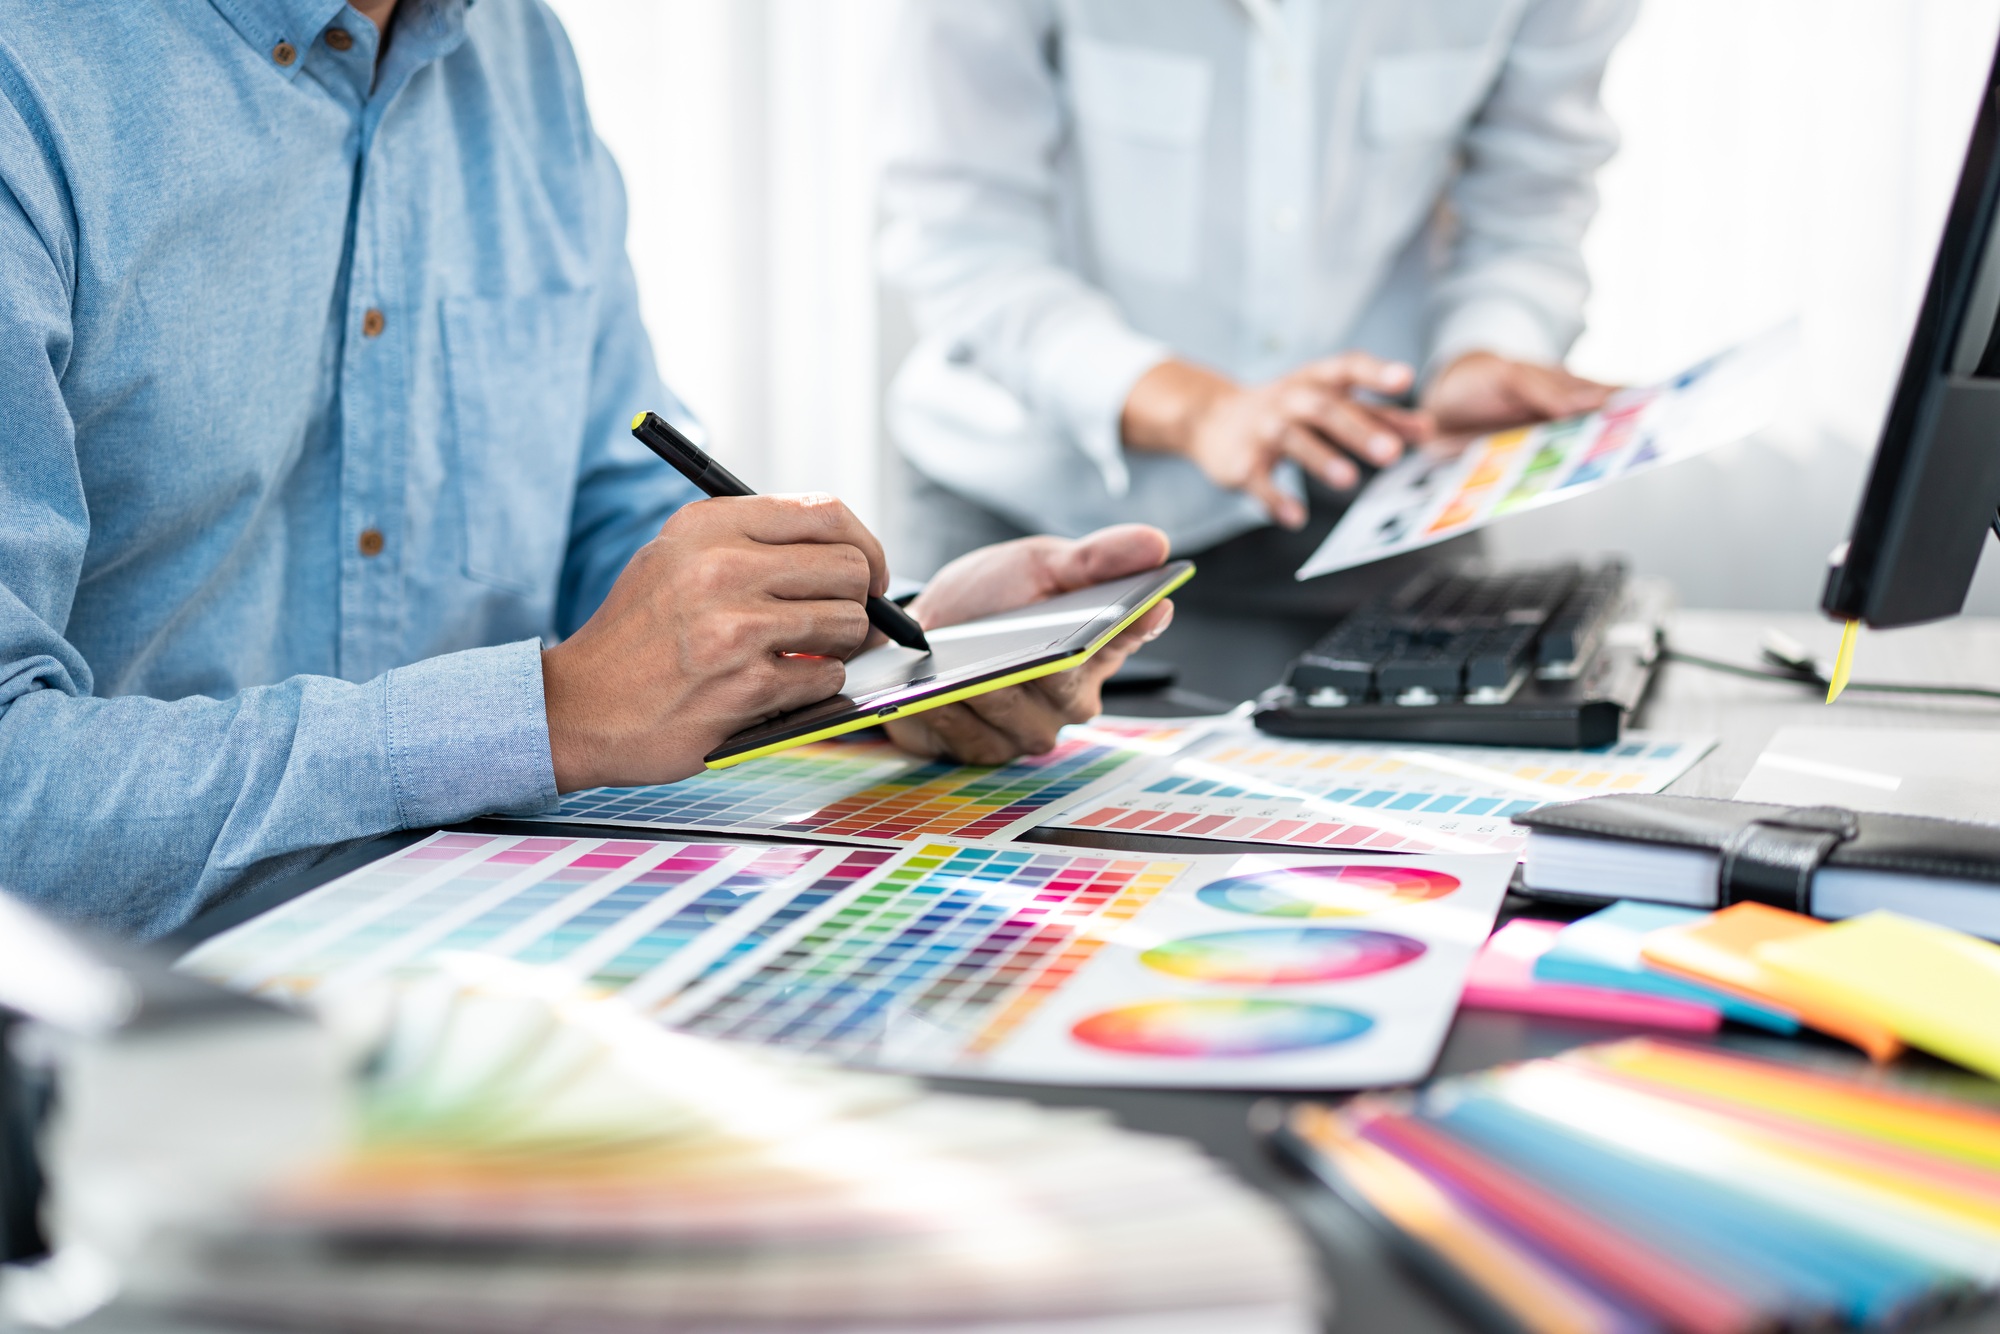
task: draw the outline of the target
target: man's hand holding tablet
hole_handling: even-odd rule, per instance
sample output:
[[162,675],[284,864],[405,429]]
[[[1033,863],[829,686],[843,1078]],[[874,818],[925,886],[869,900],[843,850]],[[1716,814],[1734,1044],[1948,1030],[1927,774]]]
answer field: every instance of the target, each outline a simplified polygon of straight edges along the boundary
[[[701,771],[704,756],[742,728],[840,692],[846,676],[842,661],[862,648],[872,633],[862,602],[888,587],[887,563],[877,540],[839,501],[827,496],[749,496],[696,502],[679,511],[631,561],[598,611],[576,634],[543,654],[543,686],[557,785],[562,792],[595,786],[633,786],[676,781]],[[1030,537],[977,551],[942,569],[910,610],[927,631],[1018,608],[1076,589],[1156,567],[1168,557],[1167,539],[1155,529],[1127,524],[1077,540]],[[1131,652],[1166,627],[1172,606],[1162,602],[1078,668],[889,724],[895,742],[918,754],[991,764],[1049,749],[1060,725],[1096,716],[1100,685]]]
[[[902,748],[921,755],[979,764],[1002,763],[1022,755],[1042,754],[1054,747],[1060,726],[1087,721],[1101,712],[1101,686],[1133,652],[1163,632],[1172,620],[1173,604],[1165,600],[1152,608],[1079,667],[887,723],[888,734]],[[1039,535],[982,548],[947,565],[908,608],[927,632],[1023,607],[1058,595],[1155,568],[1169,557],[1168,539],[1158,528],[1132,524],[1105,528],[1076,540]]]

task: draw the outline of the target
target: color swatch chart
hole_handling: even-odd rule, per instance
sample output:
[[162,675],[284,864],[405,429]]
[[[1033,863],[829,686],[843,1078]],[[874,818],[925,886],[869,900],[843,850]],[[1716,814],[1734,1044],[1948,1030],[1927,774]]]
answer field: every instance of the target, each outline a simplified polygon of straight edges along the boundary
[[844,1062],[909,1071],[1079,1083],[1268,1087],[1341,1087],[1415,1078],[1429,1067],[1447,1029],[1466,970],[1501,901],[1512,864],[1499,857],[1400,859],[1390,863],[1249,856],[1163,860],[1060,850],[925,845],[673,1001],[660,1014],[668,1024],[701,1036],[780,1047]]
[[1074,806],[1048,823],[1059,826],[1374,852],[1518,852],[1527,837],[1511,816],[1543,804],[1612,792],[1658,792],[1684,773],[1713,745],[1713,741],[1628,732],[1619,744],[1589,752],[1279,739],[1236,724],[1203,738],[1142,779]]
[[202,944],[181,962],[191,972],[243,990],[298,998],[357,987],[448,952],[475,951],[556,967],[644,1005],[669,996],[688,981],[750,950],[892,859],[887,850],[446,833],[431,837],[338,879]]
[[668,785],[629,789],[599,789],[571,794],[546,821],[770,834],[894,846],[935,838],[1003,841],[1045,820],[1050,813],[1110,787],[1135,768],[1148,767],[1198,733],[1194,726],[1101,720],[1088,726],[1067,728],[1054,751],[995,768],[922,761],[883,741],[817,743]]
[[1750,341],[1659,384],[1621,390],[1597,413],[1476,438],[1454,457],[1418,450],[1372,479],[1296,577],[1316,577],[1416,549],[1480,528],[1497,518],[1581,495],[1605,483],[1739,439],[1767,425],[1781,405],[1786,373],[1796,357],[1797,333],[1789,326]]

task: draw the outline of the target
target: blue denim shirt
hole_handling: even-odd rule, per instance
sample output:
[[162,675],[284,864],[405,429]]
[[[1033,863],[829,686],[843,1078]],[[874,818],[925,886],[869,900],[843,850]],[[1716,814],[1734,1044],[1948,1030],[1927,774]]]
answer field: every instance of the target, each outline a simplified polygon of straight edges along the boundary
[[380,69],[374,25],[338,0],[0,0],[0,883],[59,913],[135,934],[159,934],[255,879],[294,867],[344,841],[496,811],[544,808],[555,799],[537,650],[587,619],[629,557],[692,492],[626,433],[639,408],[675,409],[658,380],[625,253],[623,186],[588,120],[576,63],[556,19],[536,0],[403,0]]

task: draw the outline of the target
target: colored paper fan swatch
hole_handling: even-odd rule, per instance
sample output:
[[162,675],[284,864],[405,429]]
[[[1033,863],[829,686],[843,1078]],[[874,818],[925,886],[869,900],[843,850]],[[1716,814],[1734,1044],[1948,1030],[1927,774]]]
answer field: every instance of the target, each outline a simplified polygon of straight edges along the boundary
[[1458,878],[1439,871],[1404,866],[1372,864],[1368,865],[1324,865],[1275,869],[1216,881],[1197,892],[1201,902],[1226,911],[1255,916],[1289,918],[1318,918],[1359,916],[1403,905],[1441,899],[1460,888]]
[[1332,982],[1364,977],[1396,968],[1421,956],[1427,947],[1417,940],[1391,933],[1338,927],[1297,927],[1286,929],[1258,929],[1205,934],[1171,941],[1143,952],[1141,962],[1156,971],[1198,982],[1261,985]]
[[1365,1014],[1331,1005],[1293,1001],[1219,998],[1144,1002],[1104,1011],[1079,1021],[1070,1031],[1079,1042],[1103,1050],[1137,1055],[1193,1058],[1262,1056],[1337,1044],[1360,1036],[1375,1025]]

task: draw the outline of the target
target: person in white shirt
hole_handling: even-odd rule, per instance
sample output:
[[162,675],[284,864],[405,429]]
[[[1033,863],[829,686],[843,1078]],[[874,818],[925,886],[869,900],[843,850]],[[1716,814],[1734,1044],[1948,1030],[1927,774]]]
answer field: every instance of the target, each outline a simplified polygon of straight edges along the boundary
[[1014,531],[1076,534],[1135,519],[1165,528],[1178,552],[1220,555],[1235,597],[1248,576],[1285,585],[1361,479],[1416,441],[1590,410],[1609,392],[1560,368],[1580,328],[1588,284],[1579,244],[1597,203],[1593,175],[1617,145],[1598,93],[1604,67],[1639,0],[907,0],[889,76],[880,263],[884,279],[907,299],[920,339],[889,390],[888,426],[929,493],[909,508],[926,566]]

